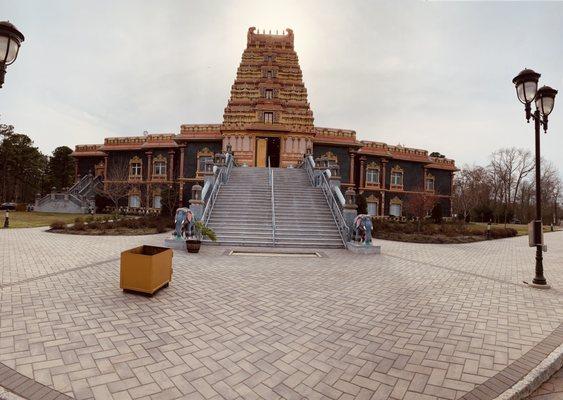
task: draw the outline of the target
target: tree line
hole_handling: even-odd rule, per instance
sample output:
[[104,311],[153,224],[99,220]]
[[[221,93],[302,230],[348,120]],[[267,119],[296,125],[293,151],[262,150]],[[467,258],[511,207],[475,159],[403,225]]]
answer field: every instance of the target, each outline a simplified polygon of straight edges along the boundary
[[[453,203],[454,211],[459,217],[469,221],[505,223],[516,222],[527,223],[535,218],[535,158],[529,150],[512,147],[499,149],[491,154],[489,163],[485,166],[475,165],[471,166],[466,165],[456,174],[454,182]],[[547,224],[551,223],[558,224],[561,213],[559,204],[561,200],[563,186],[560,174],[556,166],[548,160],[541,158],[541,193],[543,221]]]
[[49,193],[53,187],[59,190],[70,187],[74,183],[75,161],[70,155],[73,150],[66,146],[56,148],[50,156],[44,154],[36,147],[31,139],[25,134],[15,133],[13,125],[0,124],[0,202],[33,203],[36,195]]

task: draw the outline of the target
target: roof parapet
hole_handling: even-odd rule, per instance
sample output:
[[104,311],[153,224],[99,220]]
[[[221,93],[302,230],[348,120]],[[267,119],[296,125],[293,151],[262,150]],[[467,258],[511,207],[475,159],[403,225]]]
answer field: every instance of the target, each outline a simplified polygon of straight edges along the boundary
[[293,48],[294,44],[294,38],[293,29],[287,28],[280,34],[276,33],[272,34],[270,29],[267,34],[266,31],[262,29],[262,33],[254,27],[249,27],[247,35],[247,47],[253,46],[264,47],[278,46],[285,47]]

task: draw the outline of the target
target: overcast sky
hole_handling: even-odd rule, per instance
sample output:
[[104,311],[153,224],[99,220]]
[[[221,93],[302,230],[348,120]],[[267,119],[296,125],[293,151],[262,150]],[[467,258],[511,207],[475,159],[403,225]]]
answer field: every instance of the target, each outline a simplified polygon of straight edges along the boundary
[[[296,47],[317,126],[354,129],[358,138],[422,148],[456,159],[458,165],[487,162],[490,152],[504,146],[533,147],[533,126],[525,124],[523,107],[517,100],[511,80],[524,66],[542,73],[541,83],[563,90],[563,3],[476,3],[341,1],[190,1],[92,0],[88,1],[0,0],[0,19],[12,21],[27,37],[15,64],[9,66],[4,86],[0,91],[0,122],[14,125],[17,131],[29,135],[45,153],[59,146],[102,142],[104,137],[179,131],[181,123],[220,123],[250,26],[281,31],[288,27],[294,30]],[[542,136],[543,154],[563,169],[563,92],[550,118],[550,133]]]

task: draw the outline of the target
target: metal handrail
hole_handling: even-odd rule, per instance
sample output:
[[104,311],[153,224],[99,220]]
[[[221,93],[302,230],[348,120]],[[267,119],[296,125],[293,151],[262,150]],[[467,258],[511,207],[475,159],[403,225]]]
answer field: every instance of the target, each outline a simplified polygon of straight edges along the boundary
[[70,193],[80,193],[84,188],[88,187],[92,178],[90,174],[86,174],[88,175],[85,175],[77,182],[68,189],[69,194]]
[[223,185],[223,181],[227,181],[231,171],[233,163],[233,156],[228,153],[227,159],[227,164],[226,168],[221,168],[217,176],[212,189],[211,193],[207,202],[201,219],[204,224],[207,225],[214,205],[219,192],[220,187]]
[[[342,241],[345,246],[349,236],[349,228],[343,215],[340,202],[336,199],[331,186],[325,174],[321,172],[320,177],[320,185],[341,237]],[[314,179],[314,173],[310,158],[308,156],[300,167],[304,167],[313,185],[315,184]]]
[[272,218],[272,243],[274,247],[276,243],[275,241],[276,227],[275,207],[274,184],[274,178],[273,171],[271,168],[270,157],[268,157],[268,168],[269,180],[269,184],[271,188],[271,196]]

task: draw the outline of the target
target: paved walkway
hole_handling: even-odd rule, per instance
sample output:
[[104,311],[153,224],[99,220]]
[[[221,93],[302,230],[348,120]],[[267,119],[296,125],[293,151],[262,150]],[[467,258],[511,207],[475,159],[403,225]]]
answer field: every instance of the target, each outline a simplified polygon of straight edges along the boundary
[[555,289],[547,291],[530,289],[520,282],[532,279],[534,251],[527,247],[526,237],[460,245],[432,245],[383,242],[383,255],[356,257],[343,250],[323,251],[324,258],[250,257],[229,256],[223,247],[205,246],[197,256],[177,251],[174,256],[174,281],[152,299],[122,292],[119,288],[119,252],[142,243],[160,244],[165,235],[138,237],[94,237],[52,234],[36,229],[0,230],[0,362],[37,381],[78,399],[174,399],[178,398],[201,399],[303,399],[456,399],[497,373],[541,341],[563,322],[563,232],[545,235],[549,250],[545,257],[546,276]]

